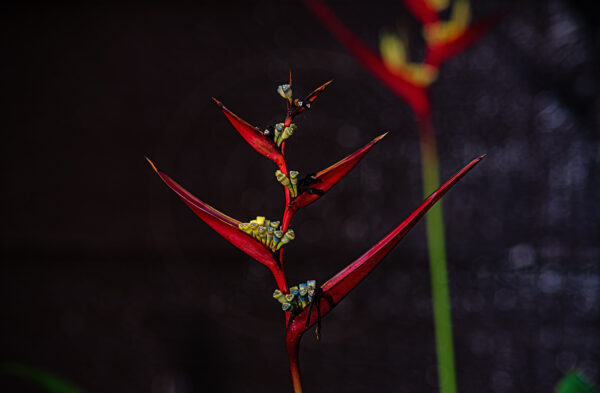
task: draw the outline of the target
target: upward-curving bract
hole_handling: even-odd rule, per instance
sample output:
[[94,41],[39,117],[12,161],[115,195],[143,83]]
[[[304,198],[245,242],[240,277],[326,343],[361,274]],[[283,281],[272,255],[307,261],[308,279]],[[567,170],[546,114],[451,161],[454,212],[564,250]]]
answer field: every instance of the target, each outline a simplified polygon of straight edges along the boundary
[[169,176],[158,170],[151,160],[146,158],[152,167],[159,176],[183,201],[196,215],[232,244],[257,261],[268,267],[272,272],[280,290],[287,292],[287,286],[283,277],[283,273],[274,258],[272,252],[262,245],[259,241],[238,229],[239,221],[226,215],[200,200],[169,177]]
[[312,182],[294,201],[290,209],[296,211],[304,207],[317,200],[329,190],[357,165],[360,160],[368,153],[375,144],[385,137],[389,133],[385,133],[375,138],[365,146],[341,160],[316,174],[315,178]]
[[225,115],[239,133],[257,152],[275,162],[280,169],[285,168],[285,161],[283,155],[279,150],[273,140],[264,135],[262,131],[257,127],[253,126],[232,112],[227,108],[217,99],[213,98],[215,102],[221,109]]
[[290,363],[292,367],[292,376],[299,375],[298,367],[297,348],[299,340],[303,333],[321,318],[326,315],[379,264],[379,263],[425,214],[439,199],[485,156],[481,156],[472,161],[443,184],[433,193],[399,225],[360,257],[345,268],[321,286],[322,292],[322,300],[318,310],[311,310],[310,319],[307,323],[310,308],[306,308],[287,323],[286,341]]
[[302,101],[303,105],[295,107],[292,111],[291,116],[293,118],[304,111],[310,108],[310,106],[318,97],[334,80],[330,80],[317,88],[312,92]]

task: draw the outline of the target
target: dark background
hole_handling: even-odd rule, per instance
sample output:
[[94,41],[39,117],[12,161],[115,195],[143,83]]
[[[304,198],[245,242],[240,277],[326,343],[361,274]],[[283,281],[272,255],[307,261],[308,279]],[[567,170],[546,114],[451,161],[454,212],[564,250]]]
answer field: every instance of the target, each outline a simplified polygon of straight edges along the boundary
[[[282,120],[284,104],[274,91],[293,70],[295,94],[304,95],[329,78],[335,80],[310,111],[298,118],[299,130],[288,145],[288,164],[304,173],[319,171],[388,129],[390,133],[330,194],[294,217],[297,239],[288,247],[286,270],[290,284],[313,278],[323,282],[385,235],[421,202],[420,163],[416,126],[410,110],[357,63],[299,2],[237,4],[228,1],[209,6],[24,6],[0,12],[2,48],[2,231],[0,361],[21,363],[55,373],[89,392],[291,392],[284,342],[283,315],[271,294],[275,284],[267,269],[245,256],[196,218],[150,169],[144,154],[199,198],[242,221],[260,215],[280,217],[284,198],[273,176],[274,164],[252,151],[209,98],[214,95],[247,120],[261,127]],[[600,161],[599,31],[595,15],[585,3],[519,1],[508,7],[500,25],[467,51],[443,65],[432,94],[442,178],[448,177],[477,155],[489,156],[444,198],[458,384],[460,392],[551,392],[559,377],[575,365],[597,384],[599,364],[600,252],[598,165]],[[310,333],[302,341],[301,362],[305,392],[436,392],[437,377],[424,227],[421,222],[370,276],[323,321],[323,340],[318,344]],[[423,53],[419,27],[399,2],[332,3],[340,18],[374,49],[381,28],[408,25],[416,59]],[[0,376],[2,391],[41,391],[12,377]],[[475,19],[506,2],[485,1],[474,4]]]

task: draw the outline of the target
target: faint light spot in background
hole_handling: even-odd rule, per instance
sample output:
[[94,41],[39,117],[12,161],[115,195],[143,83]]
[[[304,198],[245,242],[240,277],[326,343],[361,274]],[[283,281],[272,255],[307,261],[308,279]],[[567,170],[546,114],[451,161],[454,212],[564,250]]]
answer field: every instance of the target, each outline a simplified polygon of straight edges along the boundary
[[309,243],[314,243],[318,242],[322,239],[323,235],[323,231],[322,224],[320,221],[313,220],[309,220],[302,223],[301,230],[302,228],[302,236],[303,240]]
[[261,265],[254,263],[247,264],[248,268],[245,281],[249,283],[249,282],[256,283],[262,282],[262,280],[266,278],[268,270],[263,268],[265,267]]
[[336,140],[339,145],[345,148],[357,148],[360,141],[360,132],[358,128],[351,125],[344,125],[339,128],[336,136]]
[[537,94],[534,101],[534,105],[537,113],[535,121],[535,125],[538,132],[549,132],[554,131],[561,127],[567,118],[568,112],[560,104],[555,95],[549,92],[542,92]]
[[429,385],[433,387],[437,387],[438,385],[438,370],[437,365],[434,364],[429,366],[426,371],[426,379]]
[[491,379],[491,386],[493,391],[499,393],[503,393],[511,390],[513,384],[511,375],[504,371],[498,370],[493,372]]
[[151,387],[152,393],[176,393],[176,384],[174,380],[171,376],[167,375],[156,375],[152,380],[152,385]]
[[369,226],[367,221],[363,220],[361,216],[356,215],[351,217],[345,221],[345,231],[348,236],[352,239],[356,240],[362,238],[368,230]]
[[502,311],[508,311],[512,309],[515,305],[517,300],[516,295],[513,290],[504,288],[496,291],[494,295],[494,303],[497,308]]
[[553,270],[545,270],[539,275],[538,280],[538,287],[542,292],[549,293],[554,293],[561,290],[563,282],[563,278],[560,273]]
[[509,262],[512,268],[517,269],[526,267],[534,264],[535,260],[535,250],[531,245],[527,244],[520,244],[511,248],[509,252]]
[[485,304],[485,300],[481,293],[477,292],[472,292],[470,295],[465,297],[462,301],[462,305],[465,311],[477,313],[481,311]]
[[401,122],[407,117],[400,113],[399,113],[398,109],[382,109],[379,114],[379,120],[380,124],[388,130],[392,131],[400,129],[407,126]]
[[484,354],[487,352],[493,352],[494,348],[494,344],[493,340],[490,335],[483,331],[478,331],[471,335],[470,344],[470,348],[473,353],[480,355]]
[[400,271],[396,271],[387,276],[386,282],[387,286],[391,293],[397,296],[405,296],[408,292],[410,288],[411,280],[409,275],[401,272]]
[[576,366],[577,360],[577,356],[573,352],[569,351],[561,351],[555,358],[555,364],[557,369],[562,372],[565,373],[572,369],[572,368]]
[[579,302],[577,302],[577,306],[581,311],[588,312],[592,311],[597,310],[600,302],[600,276],[594,275],[586,275],[582,277],[581,276],[579,290],[580,294],[583,299]]
[[383,179],[381,173],[369,165],[365,164],[361,166],[360,174],[361,176],[361,183],[367,191],[376,192],[380,190],[383,184]]
[[552,349],[558,345],[559,337],[559,333],[554,328],[548,327],[543,327],[539,329],[538,336],[539,343],[543,348],[548,349]]
[[264,198],[263,191],[259,189],[255,188],[248,188],[243,191],[243,196],[242,203],[243,207],[249,211],[255,211],[260,210],[264,203]]

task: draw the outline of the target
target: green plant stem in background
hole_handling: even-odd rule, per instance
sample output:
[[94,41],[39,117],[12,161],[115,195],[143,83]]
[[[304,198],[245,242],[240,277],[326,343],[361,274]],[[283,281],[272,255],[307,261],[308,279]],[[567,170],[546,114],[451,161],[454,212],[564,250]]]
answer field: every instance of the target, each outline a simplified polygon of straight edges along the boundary
[[[436,349],[438,361],[438,377],[441,393],[457,393],[455,370],[453,340],[449,286],[446,264],[445,238],[443,222],[442,203],[438,204],[432,207],[425,217],[430,270]],[[419,119],[421,153],[422,159],[423,192],[426,197],[436,190],[440,185],[438,159],[434,131],[431,118]]]
[[598,389],[594,388],[590,382],[586,380],[580,372],[575,370],[566,374],[557,384],[555,388],[555,393],[598,393]]
[[0,374],[4,374],[16,376],[28,381],[35,383],[50,393],[85,393],[81,390],[80,390],[69,383],[47,372],[17,363],[5,363],[0,365]]

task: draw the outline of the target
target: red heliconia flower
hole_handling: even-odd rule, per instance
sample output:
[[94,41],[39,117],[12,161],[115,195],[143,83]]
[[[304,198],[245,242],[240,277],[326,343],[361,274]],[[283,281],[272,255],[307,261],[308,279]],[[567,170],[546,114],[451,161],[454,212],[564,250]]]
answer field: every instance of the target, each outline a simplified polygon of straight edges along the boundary
[[290,363],[292,367],[292,375],[295,382],[298,375],[298,343],[303,333],[312,326],[321,318],[328,314],[343,298],[363,280],[441,197],[453,186],[485,156],[481,156],[475,159],[444,183],[433,193],[397,227],[365,253],[321,286],[322,293],[319,306],[316,310],[308,307],[289,320],[286,333],[286,341]]
[[[360,149],[322,171],[299,180],[297,171],[288,172],[285,157],[285,140],[292,135],[292,118],[305,111],[331,82],[325,83],[310,94],[302,101],[292,97],[291,74],[289,84],[278,86],[278,93],[287,101],[285,120],[274,127],[276,132],[270,133],[270,127],[263,131],[247,122],[227,109],[222,103],[214,99],[229,120],[246,141],[259,153],[275,162],[279,168],[277,179],[284,186],[286,201],[281,224],[277,222],[266,222],[264,217],[258,217],[251,225],[259,223],[258,230],[260,240],[248,234],[244,228],[248,225],[224,214],[198,199],[162,172],[148,159],[149,163],[160,177],[184,202],[193,212],[232,244],[254,259],[268,267],[273,274],[279,290],[273,296],[282,303],[282,308],[286,313],[286,343],[295,393],[302,392],[298,362],[299,341],[303,333],[327,314],[354,288],[364,279],[423,216],[453,185],[481,160],[483,156],[474,160],[445,183],[431,195],[404,221],[363,255],[321,286],[316,288],[314,280],[310,280],[312,292],[307,293],[312,302],[307,306],[306,292],[300,284],[299,303],[292,305],[293,299],[298,293],[297,288],[291,287],[289,292],[283,270],[283,245],[294,239],[296,234],[288,227],[295,212],[320,198],[349,172],[387,133],[380,135]],[[405,88],[423,92],[424,88],[403,80],[401,75],[391,74],[376,55],[368,54],[375,67],[382,67],[381,74],[392,77],[400,90]],[[340,34],[352,41],[353,37],[338,20]],[[281,123],[284,127],[285,139],[281,139]],[[370,49],[363,47],[366,54]]]
[[290,208],[294,212],[308,205],[321,197],[347,174],[371,149],[375,144],[385,137],[389,133],[385,133],[377,137],[357,151],[318,173],[312,179],[308,180],[308,184],[303,188],[305,188],[294,200]]
[[277,283],[278,288],[283,292],[287,292],[287,286],[280,267],[275,260],[272,252],[256,239],[242,231],[238,227],[241,222],[233,218],[226,215],[200,200],[169,177],[169,176],[158,170],[151,160],[146,158],[152,167],[159,176],[183,201],[196,215],[232,244],[257,261],[268,267],[272,272]]

